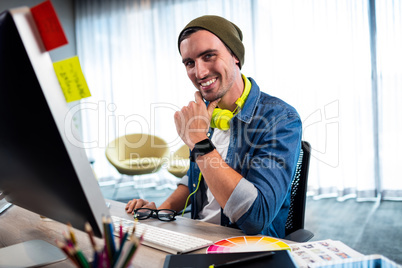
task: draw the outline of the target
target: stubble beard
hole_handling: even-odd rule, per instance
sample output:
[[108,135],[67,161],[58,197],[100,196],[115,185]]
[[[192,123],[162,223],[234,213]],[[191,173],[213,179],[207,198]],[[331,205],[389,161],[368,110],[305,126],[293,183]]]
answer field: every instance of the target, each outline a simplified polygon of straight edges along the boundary
[[212,102],[221,98],[226,94],[227,90],[225,91],[221,91],[216,94],[218,95],[206,97],[203,93],[204,92],[200,91],[203,98],[207,101]]

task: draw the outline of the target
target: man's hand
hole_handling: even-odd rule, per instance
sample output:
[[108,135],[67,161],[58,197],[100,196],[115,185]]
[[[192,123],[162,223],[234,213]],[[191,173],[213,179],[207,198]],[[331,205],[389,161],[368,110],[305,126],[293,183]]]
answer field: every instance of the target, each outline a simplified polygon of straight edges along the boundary
[[188,106],[183,107],[181,111],[177,111],[174,116],[177,131],[179,135],[185,144],[192,150],[194,146],[194,144],[208,137],[205,135],[207,134],[209,127],[213,110],[215,109],[220,99],[211,102],[207,108],[202,98],[201,93],[197,91],[195,94],[195,101],[191,101]]
[[134,210],[140,208],[145,208],[156,209],[156,206],[154,202],[150,202],[146,200],[142,199],[133,199],[128,202],[125,208],[126,212],[129,213],[134,214]]

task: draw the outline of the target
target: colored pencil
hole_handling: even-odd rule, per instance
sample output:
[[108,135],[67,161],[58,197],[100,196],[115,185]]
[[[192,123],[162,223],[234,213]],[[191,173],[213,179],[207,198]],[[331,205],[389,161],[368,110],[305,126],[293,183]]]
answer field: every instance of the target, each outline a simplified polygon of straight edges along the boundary
[[81,267],[80,266],[76,258],[73,253],[72,249],[71,249],[64,243],[60,241],[56,241],[57,245],[65,254],[77,267]]
[[89,237],[90,241],[91,244],[95,252],[96,250],[96,243],[94,238],[94,234],[91,226],[88,222],[85,225],[85,229]]
[[71,242],[73,243],[74,247],[77,243],[76,237],[74,232],[73,229],[72,225],[69,223],[67,223],[68,228],[70,236]]
[[86,258],[82,252],[82,251],[77,248],[75,248],[75,255],[77,259],[80,264],[80,267],[85,268],[90,268],[89,264]]

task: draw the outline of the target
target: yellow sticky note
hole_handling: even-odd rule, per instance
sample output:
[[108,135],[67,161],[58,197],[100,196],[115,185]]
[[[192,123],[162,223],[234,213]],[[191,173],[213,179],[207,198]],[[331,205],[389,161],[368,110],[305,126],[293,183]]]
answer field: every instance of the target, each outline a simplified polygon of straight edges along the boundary
[[62,89],[67,102],[75,101],[91,96],[90,92],[81,68],[78,57],[74,55],[74,57],[53,63],[53,66]]

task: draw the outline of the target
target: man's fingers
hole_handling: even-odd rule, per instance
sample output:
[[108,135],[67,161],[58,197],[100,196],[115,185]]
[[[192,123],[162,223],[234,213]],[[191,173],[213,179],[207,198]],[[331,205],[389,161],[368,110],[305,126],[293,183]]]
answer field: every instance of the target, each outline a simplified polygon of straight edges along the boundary
[[149,202],[143,206],[145,208],[156,209],[156,206],[154,202]]
[[211,118],[213,111],[217,106],[220,100],[221,99],[218,99],[214,101],[209,103],[208,107],[207,108],[208,113]]
[[198,103],[202,103],[204,102],[201,94],[199,91],[196,91],[194,95],[195,97],[195,102]]
[[128,202],[125,208],[126,209],[127,213],[131,213],[133,210],[137,202],[137,199],[135,199],[128,201]]
[[174,119],[177,132],[180,137],[183,137],[184,135],[185,129],[181,126],[185,125],[185,121],[183,113],[180,111],[176,111],[174,115]]
[[128,202],[125,208],[127,213],[133,213],[135,209],[141,208],[144,207],[152,208],[156,207],[154,202],[150,202],[146,200],[140,199],[135,199],[128,201]]
[[139,199],[138,198],[137,203],[134,208],[135,209],[141,208],[146,206],[148,202],[147,200]]

